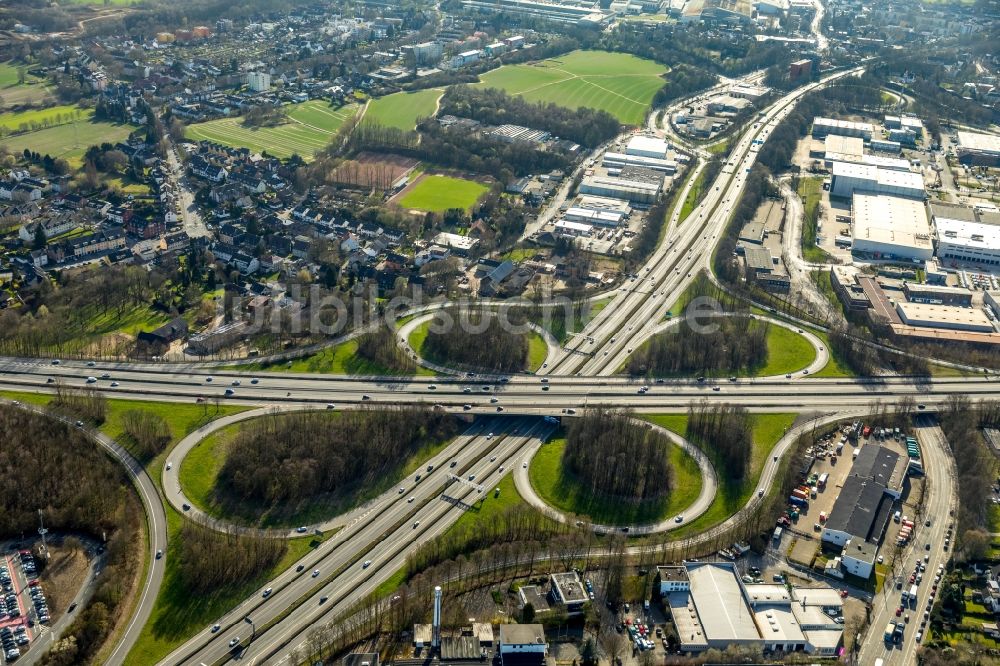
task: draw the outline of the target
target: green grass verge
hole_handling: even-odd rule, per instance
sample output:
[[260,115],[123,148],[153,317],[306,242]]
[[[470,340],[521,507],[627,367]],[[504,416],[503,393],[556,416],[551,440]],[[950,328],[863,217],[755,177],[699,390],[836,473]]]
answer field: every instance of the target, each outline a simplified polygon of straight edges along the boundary
[[807,262],[824,263],[831,261],[831,256],[825,251],[816,245],[817,229],[817,220],[818,210],[822,196],[823,177],[812,177],[799,179],[797,191],[803,202],[804,214],[801,236],[801,245],[803,257]]
[[528,372],[534,372],[540,369],[546,358],[548,353],[548,347],[542,336],[532,331],[528,336],[529,349],[528,350]]
[[[751,460],[750,473],[742,482],[735,482],[727,478],[721,471],[717,470],[719,478],[719,490],[714,500],[705,513],[672,533],[677,539],[701,532],[724,521],[747,503],[751,498],[764,466],[774,447],[799,415],[792,413],[762,413],[753,415],[753,448]],[[643,418],[683,435],[687,424],[687,415],[677,414],[644,415]]]
[[726,139],[712,144],[707,147],[707,151],[712,154],[721,154],[725,153],[729,146],[729,141],[730,140]]
[[[354,375],[391,376],[400,375],[398,371],[386,368],[357,355],[358,343],[357,339],[352,339],[331,348],[327,348],[312,354],[294,359],[289,362],[267,363],[254,363],[230,367],[246,371],[312,373]],[[418,366],[415,373],[418,376],[434,376],[434,371]]]
[[461,209],[467,211],[490,189],[485,185],[475,181],[437,174],[422,176],[398,201],[398,205],[405,209],[435,212],[441,212],[451,209]]
[[782,326],[773,324],[769,326],[767,337],[767,364],[755,374],[763,376],[780,375],[795,372],[807,367],[816,357],[816,351],[812,344],[803,336]]
[[706,190],[706,178],[707,174],[705,170],[701,170],[683,202],[677,225],[680,226],[686,219],[698,204]]
[[562,467],[562,456],[566,446],[566,440],[559,438],[544,444],[533,458],[529,470],[529,475],[532,486],[538,494],[547,504],[570,514],[584,517],[595,523],[616,525],[653,523],[664,519],[683,510],[694,502],[701,491],[702,480],[696,461],[678,446],[670,444],[667,454],[674,471],[674,486],[668,497],[662,500],[644,502],[633,506],[626,505],[616,500],[596,496]]
[[435,115],[437,109],[438,101],[444,92],[440,89],[426,89],[413,92],[401,92],[374,99],[369,102],[363,121],[377,123],[383,126],[409,131],[414,130],[419,120]]
[[839,354],[835,353],[830,345],[829,335],[822,331],[812,331],[819,339],[823,341],[825,349],[829,352],[829,360],[825,366],[819,371],[813,374],[814,377],[835,378],[854,377],[855,373],[851,371],[850,367],[841,359]]

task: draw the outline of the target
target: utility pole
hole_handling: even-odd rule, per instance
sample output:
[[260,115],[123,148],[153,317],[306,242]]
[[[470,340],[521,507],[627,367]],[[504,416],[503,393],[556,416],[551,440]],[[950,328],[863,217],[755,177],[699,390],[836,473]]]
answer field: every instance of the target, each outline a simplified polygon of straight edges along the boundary
[[49,558],[49,554],[46,542],[46,535],[48,531],[44,526],[43,519],[43,510],[38,508],[39,524],[38,532],[42,540],[42,548],[41,552],[47,561]]

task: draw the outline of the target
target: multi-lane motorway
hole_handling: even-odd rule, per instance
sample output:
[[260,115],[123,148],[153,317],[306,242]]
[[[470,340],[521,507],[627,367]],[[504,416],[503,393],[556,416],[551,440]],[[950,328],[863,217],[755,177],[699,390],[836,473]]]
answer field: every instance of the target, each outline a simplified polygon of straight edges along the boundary
[[[394,488],[348,516],[342,528],[291,569],[268,584],[272,591],[247,600],[164,659],[164,664],[216,664],[238,653],[251,663],[278,663],[306,642],[309,628],[346,612],[402,566],[411,550],[447,529],[482,492],[490,492],[500,476],[521,465],[546,436],[549,425],[523,415],[556,414],[596,405],[626,407],[640,411],[684,410],[692,401],[705,400],[738,404],[757,411],[809,411],[863,413],[874,403],[911,398],[921,411],[956,394],[1000,398],[1000,384],[990,376],[931,379],[889,377],[877,380],[815,378],[808,376],[727,381],[657,380],[646,384],[613,375],[636,346],[658,330],[667,311],[702,268],[708,267],[711,254],[744,188],[759,147],[803,95],[860,70],[840,71],[788,94],[765,110],[736,142],[721,173],[702,202],[685,221],[671,220],[667,238],[637,275],[590,324],[550,361],[542,377],[360,378],[265,372],[254,379],[238,370],[198,366],[65,362],[57,364],[30,359],[0,359],[0,389],[46,392],[60,384],[92,387],[116,398],[171,401],[222,400],[248,405],[286,408],[358,406],[368,404],[425,404],[482,417],[472,429],[427,463],[435,468],[418,483],[411,478],[400,491]],[[111,662],[118,664],[148,615],[162,576],[162,562],[153,561],[138,610]],[[159,498],[146,502],[154,532],[153,550],[165,549],[165,522]],[[932,483],[929,499],[934,512],[944,511],[953,494]],[[178,462],[163,478],[169,501],[184,503],[176,489]],[[948,465],[947,452],[932,453],[934,441],[926,441],[929,465]],[[912,658],[912,630],[901,650],[871,657]],[[778,466],[769,464],[761,479],[761,491],[770,487]],[[136,463],[134,472],[141,490],[150,480]],[[943,555],[935,549],[929,561],[935,566]]]
[[[500,478],[521,462],[526,450],[548,436],[552,426],[538,419],[516,418],[488,418],[478,420],[475,425],[428,462],[434,470],[421,469],[421,482],[410,479],[399,490],[395,487],[382,494],[359,519],[346,525],[293,567],[268,584],[273,591],[266,597],[261,593],[239,605],[218,621],[218,629],[209,626],[163,660],[163,664],[213,664],[236,654],[249,663],[270,663],[305,643],[309,629],[319,622],[331,620],[365,598],[404,564],[408,553],[446,530],[483,493],[490,493]],[[239,638],[235,651],[229,644]],[[454,475],[468,482],[453,481]],[[255,628],[257,637],[249,641]]]
[[[1000,396],[1000,376],[930,378],[890,377],[875,379],[823,378],[795,375],[791,378],[716,380],[677,379],[657,380],[647,384],[624,377],[534,377],[530,376],[457,378],[363,378],[301,374],[263,373],[253,385],[247,375],[237,371],[181,370],[122,364],[100,364],[90,367],[78,362],[64,362],[56,367],[41,361],[0,362],[0,388],[11,390],[54,391],[58,384],[77,387],[90,386],[106,392],[109,397],[193,402],[200,398],[252,405],[311,404],[321,407],[366,404],[416,404],[439,405],[444,409],[481,414],[561,414],[563,409],[602,405],[646,411],[685,409],[692,401],[705,400],[741,405],[758,410],[828,409],[870,406],[874,401],[893,402],[907,395],[920,405],[934,405],[956,394],[993,398]],[[110,378],[87,384],[87,378],[106,373]]]
[[748,175],[756,160],[759,147],[774,129],[793,109],[801,97],[845,77],[860,74],[863,67],[827,75],[821,80],[795,90],[768,107],[740,137],[731,151],[726,163],[705,197],[681,226],[672,228],[666,239],[632,281],[623,286],[627,293],[619,295],[587,325],[583,331],[569,342],[563,352],[543,373],[555,375],[611,375],[618,371],[629,354],[646,339],[702,268],[707,268],[719,235],[724,229],[745,187]]

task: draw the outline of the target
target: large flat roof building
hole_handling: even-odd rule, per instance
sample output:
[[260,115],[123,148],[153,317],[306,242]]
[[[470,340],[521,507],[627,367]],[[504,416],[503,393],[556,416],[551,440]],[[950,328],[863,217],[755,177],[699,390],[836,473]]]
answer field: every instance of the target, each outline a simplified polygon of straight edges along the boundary
[[911,259],[930,259],[933,255],[930,224],[922,201],[903,197],[885,196],[856,192],[853,197],[852,209],[853,219],[852,225],[853,247],[854,251],[883,257],[888,256]]
[[989,333],[996,331],[992,323],[981,308],[968,308],[952,306],[897,301],[895,305],[897,313],[902,321],[909,326]]
[[835,161],[831,165],[832,171],[831,196],[850,197],[855,191],[859,191],[923,199],[925,194],[922,174],[894,169],[881,168],[875,165]]
[[835,545],[842,546],[851,539],[869,540],[869,535],[873,535],[875,541],[880,539],[889,515],[888,510],[883,510],[883,504],[891,509],[891,500],[885,493],[885,487],[872,480],[852,475],[845,480],[823,529],[822,540]]
[[652,183],[631,179],[627,179],[610,176],[598,176],[594,175],[584,177],[579,189],[580,193],[616,198],[637,203],[653,203],[659,194],[663,183]]
[[661,567],[661,576],[669,569],[671,587],[664,597],[675,623],[682,650],[693,654],[711,648],[723,650],[730,646],[743,646],[777,653],[799,651],[820,655],[834,655],[841,641],[840,626],[835,623],[836,614],[822,613],[824,608],[838,608],[834,590],[824,595],[823,588],[815,589],[816,601],[806,603],[815,590],[794,588],[790,592],[782,585],[743,585],[733,563],[715,563],[687,563],[683,568],[687,575],[672,572],[679,567]]
[[957,132],[958,138],[957,156],[961,163],[991,166],[1000,166],[1000,136],[961,130]]
[[987,265],[1000,265],[1000,216],[977,212],[973,209],[954,205],[931,203],[929,207],[935,230],[935,236],[937,243],[937,256],[945,263],[966,262]]
[[661,159],[665,158],[668,148],[667,142],[663,139],[651,136],[641,135],[634,135],[626,145],[625,154],[630,155]]
[[867,141],[871,140],[874,129],[873,125],[869,123],[848,121],[821,117],[816,117],[813,122],[812,135],[815,138],[821,138],[831,134],[853,137],[859,137]]
[[536,0],[462,0],[463,7],[492,12],[501,12],[532,16],[555,22],[588,25],[599,25],[607,22],[612,17],[609,12],[602,11],[596,3],[581,2],[577,4],[571,3],[543,2]]

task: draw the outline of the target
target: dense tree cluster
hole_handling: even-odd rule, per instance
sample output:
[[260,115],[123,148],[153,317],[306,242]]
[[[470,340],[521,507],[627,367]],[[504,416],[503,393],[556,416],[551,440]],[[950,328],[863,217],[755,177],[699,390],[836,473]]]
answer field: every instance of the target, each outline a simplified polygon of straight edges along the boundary
[[457,425],[453,418],[424,408],[407,407],[289,415],[276,414],[252,420],[242,426],[229,448],[217,481],[216,491],[269,506],[313,499],[324,494],[343,496],[380,482],[398,470],[409,454],[428,442],[441,440],[454,434]]
[[132,587],[132,580],[138,571],[140,546],[133,542],[143,535],[141,510],[124,472],[79,431],[60,421],[10,406],[0,405],[0,474],[4,480],[0,487],[0,538],[10,538],[34,532],[38,519],[37,509],[43,509],[46,526],[54,532],[86,533],[97,539],[106,538],[103,572],[92,597],[41,663],[51,666],[66,666],[88,662],[110,634],[119,618],[119,606]]
[[450,87],[441,99],[440,114],[449,114],[473,119],[489,125],[515,124],[546,131],[561,138],[570,140],[592,149],[597,147],[617,135],[620,125],[617,119],[606,111],[587,108],[572,109],[553,103],[532,103],[520,97],[511,95],[500,89],[463,86]]
[[701,373],[730,373],[750,371],[765,365],[768,354],[767,345],[768,323],[740,315],[715,318],[696,319],[700,324],[695,328],[686,320],[678,325],[654,337],[645,345],[631,355],[628,362],[628,373],[635,375],[663,375]]
[[508,373],[523,371],[527,367],[528,353],[528,341],[525,334],[509,330],[508,322],[514,326],[522,327],[525,322],[518,311],[511,311],[504,321],[489,311],[476,308],[448,309],[435,316],[420,352],[430,360],[453,365],[473,367],[490,371]]
[[105,421],[107,410],[107,400],[102,393],[91,387],[75,388],[60,383],[56,385],[56,394],[48,405],[64,414],[99,425]]
[[567,429],[566,444],[562,458],[562,464],[594,494],[633,504],[648,500],[661,499],[669,494],[673,480],[673,471],[668,460],[667,449],[670,443],[666,435],[632,419],[627,413],[598,410],[588,411],[582,418],[573,419]]
[[941,427],[952,451],[957,469],[957,486],[959,498],[958,527],[960,536],[971,530],[989,530],[989,504],[982,499],[988,496],[997,473],[997,462],[986,446],[980,428],[985,426],[996,427],[1000,424],[1000,401],[986,401],[975,403],[964,395],[950,396],[938,414]]
[[392,152],[432,162],[446,168],[453,168],[489,174],[506,184],[514,177],[566,168],[569,164],[568,158],[554,151],[540,151],[528,144],[517,142],[506,142],[482,136],[477,131],[461,128],[443,128],[436,120],[430,119],[420,124],[418,133],[383,127],[375,123],[360,123],[349,137],[344,148],[351,152],[372,151]]
[[659,108],[667,105],[672,102],[713,86],[718,80],[717,76],[701,68],[683,64],[680,64],[673,68],[664,76],[666,83],[653,97],[653,106]]
[[190,522],[185,522],[180,532],[180,563],[181,579],[188,594],[204,594],[252,580],[276,565],[287,551],[287,540],[267,538],[263,535],[244,532],[218,532]]
[[244,114],[242,122],[245,126],[254,128],[275,126],[284,123],[287,119],[287,112],[283,107],[270,104],[262,104],[253,107]]
[[752,419],[746,408],[731,405],[711,406],[707,402],[689,406],[686,433],[687,438],[701,446],[712,459],[719,474],[734,480],[744,480],[749,472],[753,450]]
[[172,436],[169,425],[160,415],[149,410],[140,408],[127,410],[121,415],[121,421],[124,434],[122,443],[128,444],[130,451],[139,458],[144,460],[152,458],[164,450],[171,440]]
[[397,343],[394,332],[386,326],[380,326],[373,331],[365,333],[358,338],[357,356],[365,359],[382,368],[402,374],[412,373],[415,368],[415,364]]

